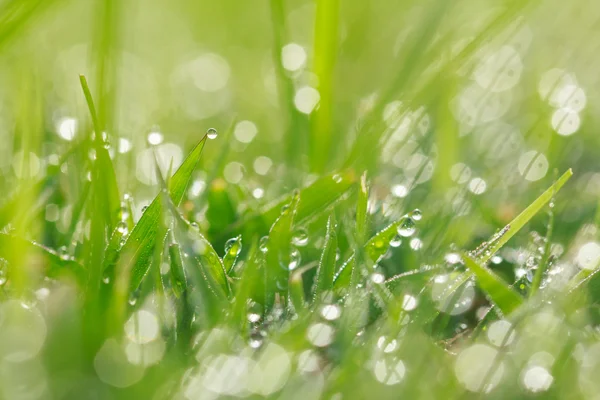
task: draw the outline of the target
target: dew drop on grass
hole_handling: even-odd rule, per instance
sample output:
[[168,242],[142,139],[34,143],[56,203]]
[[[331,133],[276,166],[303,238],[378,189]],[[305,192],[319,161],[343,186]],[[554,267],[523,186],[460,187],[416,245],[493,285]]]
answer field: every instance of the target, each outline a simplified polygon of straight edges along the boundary
[[307,232],[304,228],[300,228],[294,232],[294,234],[292,238],[292,243],[296,246],[303,247],[307,245],[309,237]]
[[235,238],[230,238],[225,244],[225,253],[230,255],[234,257],[238,256],[242,249],[242,245],[237,237],[233,237]]
[[294,248],[292,248],[288,260],[282,259],[280,259],[280,266],[285,270],[289,270],[291,271],[295,269],[300,265],[301,261],[301,255],[298,249]]
[[422,212],[420,209],[416,209],[409,213],[409,217],[413,219],[415,221],[420,221],[422,218]]
[[268,237],[266,236],[264,236],[260,239],[259,244],[259,248],[262,253],[267,253],[268,251]]
[[461,263],[462,261],[460,255],[456,253],[447,253],[444,257],[445,261],[449,264],[451,265],[455,265]]
[[413,219],[409,217],[406,217],[398,226],[397,231],[400,236],[405,237],[409,237],[413,235],[415,233],[416,229],[416,225]]
[[206,133],[207,137],[212,140],[217,138],[218,134],[217,130],[214,128],[209,128]]
[[375,273],[371,275],[371,279],[373,283],[380,284],[382,284],[385,280],[385,278],[383,274],[379,273]]
[[390,246],[394,248],[400,247],[400,246],[402,243],[402,239],[398,236],[396,236],[389,242]]
[[59,255],[62,260],[67,260],[69,259],[69,255],[68,250],[66,246],[61,246],[59,249]]
[[126,235],[128,232],[128,226],[126,222],[124,221],[122,221],[118,223],[116,228],[118,232],[122,235]]

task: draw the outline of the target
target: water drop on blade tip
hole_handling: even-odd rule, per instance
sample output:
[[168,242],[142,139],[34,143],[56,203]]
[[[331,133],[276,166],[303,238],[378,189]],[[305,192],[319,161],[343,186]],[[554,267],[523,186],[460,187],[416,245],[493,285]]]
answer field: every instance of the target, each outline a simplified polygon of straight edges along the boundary
[[217,138],[218,134],[217,130],[214,128],[209,128],[206,133],[207,137],[212,140],[213,139]]

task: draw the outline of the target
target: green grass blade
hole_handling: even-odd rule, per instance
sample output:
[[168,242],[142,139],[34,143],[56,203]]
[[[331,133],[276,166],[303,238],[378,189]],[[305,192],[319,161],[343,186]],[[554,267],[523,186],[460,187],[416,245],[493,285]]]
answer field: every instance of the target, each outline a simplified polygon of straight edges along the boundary
[[480,264],[485,265],[494,254],[506,243],[535,215],[547,204],[571,177],[574,174],[570,168],[549,188],[543,193],[522,212],[507,225],[498,239],[493,241],[482,256],[478,260]]
[[104,130],[99,121],[93,99],[86,79],[84,75],[80,75],[80,81],[82,88],[90,113],[95,134],[93,144],[96,159],[93,163],[93,187],[94,197],[98,198],[97,204],[102,209],[94,211],[103,214],[108,231],[112,231],[118,222],[120,206],[120,197],[115,173],[112,161],[107,149],[108,145],[107,138],[104,137]]
[[[137,288],[148,271],[149,267],[149,263],[157,237],[157,228],[162,211],[161,198],[159,194],[148,207],[132,231],[123,247],[119,250],[119,254],[123,256],[119,262],[119,266],[131,271],[131,279],[130,284],[133,291]],[[169,184],[169,195],[175,205],[178,205],[182,200],[192,175],[198,164],[200,156],[204,147],[206,140],[206,135],[189,154],[179,168],[172,177]]]
[[179,298],[182,296],[187,287],[187,282],[184,271],[183,264],[181,257],[180,247],[177,243],[173,243],[169,246],[170,270],[171,286],[176,297]]
[[227,273],[231,275],[235,266],[237,260],[241,252],[242,248],[242,238],[240,234],[237,237],[230,239],[226,245],[225,252],[222,261],[224,269]]
[[356,240],[358,245],[361,246],[363,245],[366,238],[367,226],[368,211],[368,207],[369,187],[367,181],[367,173],[365,172],[361,177],[358,194],[358,198],[356,212]]
[[[300,201],[297,207],[295,219],[297,224],[303,225],[320,215],[327,210],[338,201],[353,188],[356,178],[353,171],[349,170],[344,172],[331,174],[318,179],[310,185],[300,190]],[[283,207],[291,202],[293,195],[291,194],[275,204],[270,206],[247,218],[242,219],[223,233],[222,237],[231,237],[233,231],[243,230],[244,239],[248,237],[265,235],[280,215],[282,207]]]
[[523,304],[523,298],[498,276],[493,271],[482,265],[468,255],[463,254],[463,259],[468,270],[475,275],[478,284],[492,302],[494,302],[503,313],[504,315],[508,315]]
[[310,152],[312,169],[317,172],[321,172],[330,159],[333,127],[333,101],[334,69],[337,53],[339,10],[339,0],[316,0],[316,7],[314,41],[314,62],[313,69],[319,83],[319,92],[320,96],[319,107],[316,111],[311,121]]
[[319,296],[324,292],[332,289],[335,271],[337,244],[336,222],[333,214],[328,218],[325,241],[318,266],[315,281],[315,285],[313,293],[314,297],[313,301],[318,301]]
[[199,229],[183,218],[177,209],[172,200],[168,195],[167,185],[158,166],[158,162],[155,157],[156,173],[162,188],[163,200],[171,214],[176,219],[176,224],[180,229],[175,231],[181,243],[187,246],[189,255],[193,254],[202,271],[202,274],[207,281],[211,290],[216,293],[218,297],[231,294],[226,271],[221,259],[210,242],[200,233]]
[[268,309],[274,302],[274,297],[276,293],[286,296],[287,294],[290,271],[298,267],[296,261],[291,259],[292,246],[291,245],[295,217],[300,199],[300,195],[297,191],[288,205],[284,206],[279,217],[272,226],[268,235],[266,259],[266,268],[265,272],[266,280],[265,292],[266,298],[266,305]]
[[[390,242],[397,236],[398,227],[406,220],[407,216],[403,216],[402,218],[380,231],[369,240],[363,247],[370,260],[375,263],[387,252],[390,246]],[[347,286],[350,282],[350,280],[355,263],[355,255],[353,254],[348,259],[340,268],[335,275],[334,280],[334,287],[338,288]]]

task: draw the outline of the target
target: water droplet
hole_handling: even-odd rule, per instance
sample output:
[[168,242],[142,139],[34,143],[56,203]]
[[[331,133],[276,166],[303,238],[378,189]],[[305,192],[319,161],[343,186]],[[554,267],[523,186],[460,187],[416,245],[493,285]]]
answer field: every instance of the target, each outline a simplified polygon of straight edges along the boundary
[[142,214],[143,213],[148,209],[148,206],[143,206],[141,210]]
[[379,273],[375,273],[371,275],[371,281],[377,284],[382,284],[385,280],[385,278],[383,274]]
[[242,246],[241,241],[239,235],[238,237],[230,238],[225,244],[225,253],[228,254],[233,257],[237,257],[241,251],[242,250]]
[[128,303],[132,306],[133,306],[137,303],[138,295],[137,293],[132,293],[128,300]]
[[459,254],[455,253],[449,253],[445,255],[444,258],[447,263],[451,265],[455,265],[460,263],[463,261],[462,260]]
[[59,255],[62,260],[66,260],[69,259],[69,255],[68,250],[66,246],[61,246],[59,249]]
[[110,281],[110,276],[108,275],[104,275],[102,279],[102,280],[104,284],[108,284]]
[[396,248],[400,246],[402,242],[402,239],[398,236],[397,236],[393,238],[389,243],[391,247]]
[[334,174],[332,177],[332,179],[333,179],[335,183],[341,183],[343,179],[342,180],[342,176],[338,174]]
[[211,140],[217,138],[218,134],[217,130],[214,128],[209,128],[206,133],[209,140],[210,138]]
[[260,239],[259,244],[259,248],[262,253],[267,253],[268,251],[268,237],[266,236],[264,236]]
[[191,230],[195,231],[196,232],[200,231],[199,230],[199,226],[197,222],[191,222],[190,225]]
[[415,233],[416,229],[416,225],[412,218],[408,217],[407,216],[398,226],[397,231],[399,235],[405,237],[409,237],[413,235]]
[[409,217],[416,221],[420,221],[422,218],[422,212],[420,209],[416,209],[409,213]]
[[294,248],[292,248],[292,249],[289,256],[289,260],[281,259],[280,260],[280,266],[285,270],[289,270],[291,271],[295,269],[300,265],[301,259],[301,255],[298,249]]
[[122,221],[118,223],[116,228],[119,233],[123,235],[126,235],[128,232],[128,226],[126,222]]
[[309,237],[307,232],[304,228],[300,228],[294,232],[294,234],[292,238],[292,243],[296,246],[303,247],[307,245]]

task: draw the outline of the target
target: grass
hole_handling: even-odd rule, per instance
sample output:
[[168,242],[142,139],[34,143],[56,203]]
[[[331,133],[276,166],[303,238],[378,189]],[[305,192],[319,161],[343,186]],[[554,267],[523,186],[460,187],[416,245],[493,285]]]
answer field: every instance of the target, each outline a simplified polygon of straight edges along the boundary
[[[597,391],[600,246],[598,227],[598,184],[594,78],[581,37],[595,30],[595,21],[575,22],[575,7],[564,6],[564,47],[547,51],[546,21],[555,2],[444,0],[369,3],[330,1],[303,2],[275,1],[253,7],[228,0],[209,7],[185,0],[177,4],[98,0],[86,20],[67,33],[63,22],[85,14],[75,2],[27,1],[0,4],[0,69],[12,77],[0,94],[2,134],[0,224],[0,399],[135,398],[173,399],[254,398],[595,398]],[[319,90],[320,102],[312,111],[299,104],[295,94],[306,85]],[[486,56],[514,50],[509,59],[487,65]],[[558,65],[565,72],[546,83],[544,72]],[[558,134],[565,119],[578,126],[571,135]],[[73,59],[70,51],[83,43],[87,50]],[[47,47],[33,45],[44,34],[50,39]],[[295,60],[281,50],[291,42]],[[82,68],[75,75],[63,69],[75,64]]]

